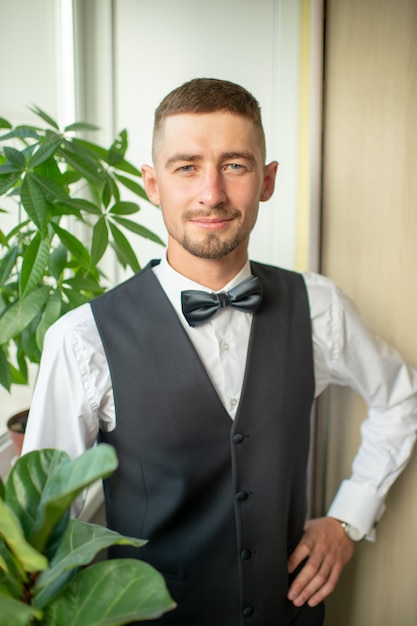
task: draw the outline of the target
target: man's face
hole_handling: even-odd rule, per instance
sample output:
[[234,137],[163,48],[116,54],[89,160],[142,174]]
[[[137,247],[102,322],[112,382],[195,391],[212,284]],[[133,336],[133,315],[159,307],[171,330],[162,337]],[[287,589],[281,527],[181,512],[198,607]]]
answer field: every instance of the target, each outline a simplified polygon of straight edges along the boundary
[[169,251],[180,246],[189,253],[200,258],[219,259],[240,248],[247,248],[249,235],[256,222],[259,202],[269,199],[272,195],[277,163],[264,166],[261,145],[252,122],[241,116],[224,111],[207,114],[184,114],[171,116],[166,119],[159,139],[154,168],[143,166],[144,183],[150,199],[161,207],[169,238]]

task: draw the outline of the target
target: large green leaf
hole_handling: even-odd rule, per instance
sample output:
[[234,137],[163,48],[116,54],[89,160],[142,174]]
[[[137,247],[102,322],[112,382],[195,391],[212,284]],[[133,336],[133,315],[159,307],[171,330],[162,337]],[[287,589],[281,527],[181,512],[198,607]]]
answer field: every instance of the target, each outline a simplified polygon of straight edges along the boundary
[[113,545],[132,545],[139,548],[147,542],[141,539],[125,537],[102,526],[84,522],[76,519],[69,521],[67,529],[59,547],[50,564],[50,568],[42,572],[36,583],[34,590],[34,605],[41,609],[51,601],[64,586],[78,571],[79,567],[88,565],[99,552]]
[[0,196],[4,195],[7,191],[13,187],[20,180],[21,172],[15,173],[14,172],[9,174],[2,174],[0,177]]
[[18,350],[17,358],[18,362],[19,369],[15,368],[13,364],[10,364],[11,368],[12,379],[12,383],[22,385],[27,385],[29,380],[28,373],[28,369],[27,365],[26,356],[21,350]]
[[[0,117],[0,128],[4,128],[8,129],[12,128],[12,126],[10,122],[4,118]],[[0,138],[1,140],[1,136]]]
[[92,277],[90,278],[77,275],[71,278],[63,278],[63,284],[70,287],[72,290],[80,292],[81,291],[88,292],[92,294],[97,294],[102,293],[104,289],[102,285],[100,285],[99,280]]
[[68,194],[61,176],[59,172],[57,174],[56,170],[57,166],[53,159],[49,159],[48,161],[42,164],[42,167],[38,168],[36,174],[32,174],[32,179],[35,180],[38,186],[42,191],[46,200],[55,204],[59,202],[63,202],[69,198]]
[[[19,125],[9,132],[5,134],[0,136],[0,140],[2,141],[15,138],[24,139],[28,138],[39,139],[38,131],[34,126]],[[9,128],[13,128],[10,125]]]
[[109,239],[109,235],[105,217],[101,217],[96,223],[93,229],[92,243],[91,246],[91,257],[93,265],[97,264],[103,256],[107,248]]
[[29,160],[28,167],[35,168],[48,159],[55,153],[61,144],[63,138],[59,136],[54,136],[51,140],[43,144],[41,144],[37,151],[33,154],[31,159]]
[[141,171],[132,164],[124,159],[118,162],[114,164],[113,163],[113,167],[118,170],[123,171],[132,175],[136,176],[140,178],[142,177],[142,175]]
[[40,186],[34,175],[28,172],[23,181],[21,187],[21,197],[22,203],[28,215],[40,231],[44,233],[46,229],[48,217],[47,206],[47,202],[43,190]]
[[64,452],[46,450],[42,450],[40,455],[35,451],[19,458],[12,468],[6,486],[6,499],[19,518],[30,543],[40,551],[44,550],[47,545],[55,526],[69,508],[75,498],[87,487],[100,478],[106,477],[114,471],[118,464],[114,449],[110,445],[102,444],[89,450],[79,457],[71,461]]
[[7,626],[29,626],[31,618],[41,619],[42,615],[42,612],[5,594],[0,591],[0,603],[1,609],[0,624]]
[[90,153],[81,149],[75,142],[65,141],[59,152],[74,170],[78,172],[89,181],[94,184],[100,184],[103,179],[103,168],[100,162],[91,157]]
[[29,537],[40,514],[39,510],[42,497],[47,482],[61,465],[66,465],[70,463],[70,456],[63,451],[48,449],[39,451],[33,451],[17,459],[10,471],[6,483],[6,502],[19,519],[26,537]]
[[25,298],[30,292],[34,290],[41,280],[44,275],[48,263],[50,251],[50,236],[41,236],[41,232],[37,234],[25,251],[23,258],[22,266],[20,276],[20,297]]
[[102,214],[100,207],[92,202],[81,198],[71,198],[67,197],[69,198],[63,200],[58,203],[58,206],[64,205],[69,207],[78,211],[84,211],[91,214],[98,215]]
[[16,302],[8,308],[0,319],[0,345],[5,344],[11,339],[23,331],[32,321],[40,311],[48,298],[50,288],[45,286],[32,291],[28,296],[23,299]]
[[90,153],[93,159],[98,159],[102,161],[107,162],[108,154],[108,150],[92,142],[82,139],[74,137],[71,141],[72,145],[79,146],[86,152]]
[[48,124],[57,130],[59,130],[59,127],[56,121],[36,105],[34,105],[29,107],[30,110],[40,117]]
[[68,301],[68,311],[90,301],[92,297],[82,292],[78,292],[71,287],[69,290],[64,284],[62,290],[66,297]]
[[128,265],[132,268],[134,272],[138,272],[140,269],[140,265],[134,252],[132,247],[129,242],[125,236],[113,223],[109,222],[109,224],[113,240],[116,253],[119,259],[123,264]]
[[21,170],[23,170],[25,166],[25,156],[18,150],[12,147],[5,146],[3,149],[4,154],[10,163],[15,167]]
[[3,349],[0,348],[0,384],[9,392],[11,387],[12,382],[12,378],[11,369],[6,355]]
[[60,243],[57,247],[52,250],[50,255],[49,262],[48,266],[50,274],[57,280],[59,280],[64,270],[67,266],[67,259],[68,255],[66,247]]
[[[28,236],[35,232],[35,229],[30,227],[31,221],[28,219],[17,224],[7,233],[6,240],[4,243],[6,246],[6,241],[8,242],[12,241],[15,235],[19,235],[19,240]],[[12,244],[15,245],[17,244]]]
[[91,259],[89,253],[80,240],[54,222],[50,222],[53,228],[57,234],[62,243],[68,250],[71,254],[84,268],[89,269],[91,265]]
[[154,233],[145,227],[141,225],[136,222],[117,216],[112,215],[112,219],[119,224],[132,232],[150,240],[161,245],[165,245],[163,241]]
[[44,626],[55,626],[60,623],[69,626],[118,626],[136,621],[157,619],[176,606],[169,594],[162,576],[147,563],[134,559],[117,559],[98,563],[79,572],[69,583],[61,594],[45,610]]
[[84,122],[75,122],[65,127],[64,132],[77,131],[92,131],[99,130],[99,127],[93,124]]
[[6,593],[14,598],[19,599],[24,596],[24,590],[29,576],[22,574],[22,567],[19,561],[15,557],[4,540],[0,536],[0,553],[5,569],[0,569],[0,590],[2,593]]
[[111,201],[113,192],[113,188],[112,179],[108,175],[101,190],[101,202],[104,208],[107,209]]
[[36,343],[36,330],[40,320],[44,307],[42,308],[28,326],[24,328],[20,336],[15,337],[15,341],[21,339],[21,342],[19,348],[24,355],[33,363],[39,363],[41,355],[38,347]]
[[19,246],[15,245],[7,251],[3,258],[0,261],[0,287],[3,287],[10,278],[10,276],[18,256],[19,256]]
[[113,166],[124,158],[128,145],[128,136],[126,130],[122,130],[119,135],[115,140],[109,150],[108,155],[108,161],[109,165]]
[[138,204],[131,202],[121,201],[115,203],[111,208],[109,212],[110,214],[121,215],[125,215],[134,214],[140,211],[140,207]]
[[46,332],[53,323],[60,317],[62,306],[61,296],[58,290],[55,290],[49,298],[39,324],[36,330],[36,342],[41,352],[43,348],[44,339]]
[[13,511],[9,508],[4,500],[0,499],[0,534],[7,545],[14,555],[23,570],[27,572],[37,572],[43,570],[48,567],[48,562],[46,558],[36,550],[27,542],[19,521]]
[[150,201],[143,187],[135,181],[119,174],[115,174],[115,176],[124,186],[137,195],[148,201]]

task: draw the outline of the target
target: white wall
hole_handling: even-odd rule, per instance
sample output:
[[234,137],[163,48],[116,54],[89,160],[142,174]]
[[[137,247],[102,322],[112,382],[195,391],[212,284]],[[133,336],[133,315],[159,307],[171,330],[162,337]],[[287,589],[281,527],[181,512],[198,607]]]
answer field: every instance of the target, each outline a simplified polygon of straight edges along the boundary
[[31,122],[35,119],[28,110],[28,105],[35,104],[49,111],[51,115],[57,115],[57,93],[56,14],[56,2],[52,0],[13,0],[0,0],[0,33],[2,54],[1,80],[2,84],[0,100],[1,116],[8,119]]
[[115,121],[118,129],[127,126],[130,134],[133,158],[138,163],[150,162],[153,113],[160,101],[171,89],[192,78],[201,76],[224,78],[241,84],[251,91],[261,104],[267,141],[268,158],[280,160],[277,192],[273,199],[261,207],[258,223],[251,239],[251,255],[254,259],[294,268],[295,256],[296,203],[296,179],[298,127],[299,1],[239,0],[200,2],[189,0],[177,0],[171,3],[164,0],[118,0],[115,4]]

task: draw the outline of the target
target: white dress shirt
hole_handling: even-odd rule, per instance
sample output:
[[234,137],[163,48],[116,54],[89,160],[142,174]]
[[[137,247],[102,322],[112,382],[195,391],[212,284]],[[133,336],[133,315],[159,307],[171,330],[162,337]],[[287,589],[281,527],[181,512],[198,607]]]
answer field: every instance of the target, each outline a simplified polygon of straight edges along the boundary
[[[315,393],[317,398],[330,383],[350,386],[363,397],[369,408],[368,416],[361,428],[362,442],[353,464],[352,477],[342,483],[328,512],[331,516],[345,521],[366,533],[368,539],[373,539],[375,523],[383,513],[387,492],[409,459],[415,442],[417,423],[417,372],[405,365],[395,350],[373,334],[358,317],[351,302],[328,278],[312,273],[304,273],[310,306],[314,355]],[[115,428],[114,402],[108,366],[89,303],[85,304],[60,318],[47,332],[22,453],[35,449],[52,447],[64,450],[74,457],[95,443],[99,428],[109,431]],[[221,309],[206,323],[196,328],[190,328],[181,312],[180,292],[185,289],[208,289],[175,272],[164,258],[153,270],[182,322],[225,408],[233,420],[238,407],[243,380],[252,316],[229,307]],[[251,275],[248,261],[238,275],[222,289],[230,289]]]

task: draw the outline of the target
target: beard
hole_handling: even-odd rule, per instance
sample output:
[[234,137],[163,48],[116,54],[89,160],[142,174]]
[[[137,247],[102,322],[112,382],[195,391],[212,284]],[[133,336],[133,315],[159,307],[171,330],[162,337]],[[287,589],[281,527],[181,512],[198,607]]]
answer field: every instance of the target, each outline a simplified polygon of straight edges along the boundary
[[237,248],[246,238],[242,236],[227,240],[222,240],[215,234],[211,233],[202,241],[195,241],[185,235],[180,243],[186,251],[199,258],[212,259],[220,259],[226,256]]
[[[199,240],[184,232],[182,239],[178,241],[186,251],[199,258],[210,259],[220,259],[226,256],[237,248],[247,239],[249,232],[239,231],[227,239],[222,239],[217,233],[208,233]],[[239,210],[226,210],[218,208],[214,211],[197,213],[195,211],[186,213],[184,217],[185,221],[194,217],[201,216],[203,217],[214,213],[219,216],[238,218],[242,217]]]

